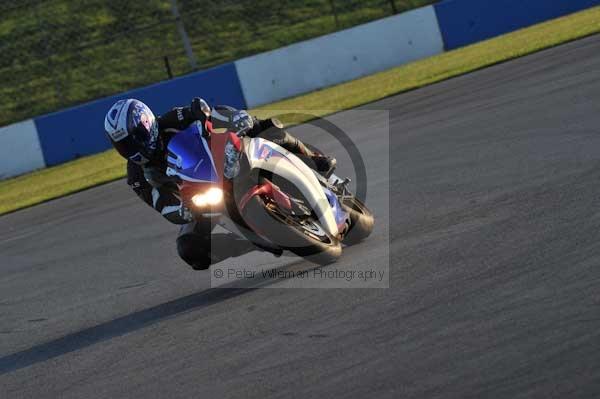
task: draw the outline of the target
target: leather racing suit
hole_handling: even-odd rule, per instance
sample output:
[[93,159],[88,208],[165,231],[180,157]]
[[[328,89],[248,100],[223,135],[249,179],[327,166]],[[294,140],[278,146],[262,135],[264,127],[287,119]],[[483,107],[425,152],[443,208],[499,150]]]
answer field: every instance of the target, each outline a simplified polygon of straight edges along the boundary
[[[177,249],[180,257],[194,269],[199,270],[208,268],[211,264],[230,257],[240,256],[257,248],[248,241],[236,238],[233,234],[211,234],[213,227],[210,220],[193,220],[181,203],[176,184],[165,173],[166,165],[156,160],[142,166],[130,161],[127,164],[127,183],[142,201],[153,208],[171,223],[182,225],[177,240]],[[191,107],[176,107],[157,118],[159,133],[163,155],[169,139],[179,131],[186,128],[195,121],[200,121],[210,135],[210,128],[232,128],[230,116],[239,111],[229,106],[217,106],[211,111],[210,124],[206,124],[207,118],[203,113],[192,111]],[[253,128],[246,134],[252,137],[258,136],[274,142],[305,159],[313,159],[315,169],[328,173],[335,167],[335,159],[329,158],[314,152],[296,138],[284,130],[280,122],[274,119],[262,120],[254,118]],[[224,247],[225,251],[210,251],[218,247]],[[165,156],[157,156],[159,160]]]

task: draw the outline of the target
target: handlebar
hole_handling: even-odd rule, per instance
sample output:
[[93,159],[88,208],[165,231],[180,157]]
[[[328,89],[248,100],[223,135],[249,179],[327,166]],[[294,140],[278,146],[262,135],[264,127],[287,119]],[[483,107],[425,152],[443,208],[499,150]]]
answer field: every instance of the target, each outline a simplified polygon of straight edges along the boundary
[[248,131],[249,131],[252,129],[248,127],[246,128],[240,129],[240,130],[236,132],[237,137],[242,138],[246,136]]

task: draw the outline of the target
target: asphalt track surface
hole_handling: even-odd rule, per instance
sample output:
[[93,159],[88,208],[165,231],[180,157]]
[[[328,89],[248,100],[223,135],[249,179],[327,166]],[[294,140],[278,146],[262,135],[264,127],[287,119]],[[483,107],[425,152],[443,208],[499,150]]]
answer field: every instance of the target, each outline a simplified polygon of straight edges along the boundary
[[[386,145],[368,139],[367,131],[381,128],[381,121],[356,118],[352,113],[336,116],[350,125],[350,133],[361,146],[369,171],[369,199],[379,223],[372,239],[346,251],[339,265],[381,258],[390,244],[390,289],[284,289],[286,281],[269,283],[270,289],[209,289],[210,274],[190,271],[177,259],[173,239],[176,230],[136,200],[122,180],[0,218],[0,398],[236,397],[549,398],[600,397],[600,36],[596,36],[369,105],[367,109],[388,109],[391,113],[390,165],[378,161]],[[266,254],[248,254],[248,262],[274,261]],[[389,190],[389,208],[382,194]]]

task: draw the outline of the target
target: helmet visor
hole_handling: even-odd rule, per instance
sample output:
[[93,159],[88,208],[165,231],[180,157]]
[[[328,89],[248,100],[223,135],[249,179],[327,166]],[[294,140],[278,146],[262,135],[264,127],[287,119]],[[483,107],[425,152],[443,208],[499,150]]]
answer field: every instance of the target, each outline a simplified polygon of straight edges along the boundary
[[130,114],[130,119],[129,123],[131,132],[134,139],[141,148],[140,149],[148,155],[152,155],[157,148],[158,134],[158,125],[155,117],[151,110],[144,103],[137,101],[132,104],[132,108]]

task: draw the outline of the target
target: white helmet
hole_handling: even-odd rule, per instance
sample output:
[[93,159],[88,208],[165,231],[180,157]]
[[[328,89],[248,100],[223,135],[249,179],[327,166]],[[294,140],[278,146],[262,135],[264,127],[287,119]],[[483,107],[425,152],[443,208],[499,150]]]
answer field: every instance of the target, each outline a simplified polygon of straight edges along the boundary
[[118,100],[110,109],[105,118],[105,129],[113,145],[120,155],[138,164],[142,165],[146,163],[155,156],[158,142],[158,124],[154,115],[148,106],[139,100],[133,99]]

